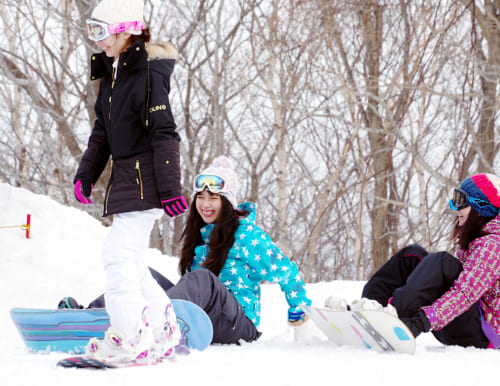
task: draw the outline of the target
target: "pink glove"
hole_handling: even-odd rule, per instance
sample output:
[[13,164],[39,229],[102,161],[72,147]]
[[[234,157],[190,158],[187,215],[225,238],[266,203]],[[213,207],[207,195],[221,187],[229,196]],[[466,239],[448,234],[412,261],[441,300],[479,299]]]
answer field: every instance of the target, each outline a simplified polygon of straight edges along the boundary
[[183,196],[179,196],[177,197],[161,201],[161,204],[166,214],[171,217],[174,218],[181,215],[185,213],[188,208],[188,206]]
[[74,187],[74,191],[76,199],[83,204],[92,204],[92,202],[90,198],[92,192],[93,186],[93,184],[88,181],[83,181],[79,180],[75,183]]

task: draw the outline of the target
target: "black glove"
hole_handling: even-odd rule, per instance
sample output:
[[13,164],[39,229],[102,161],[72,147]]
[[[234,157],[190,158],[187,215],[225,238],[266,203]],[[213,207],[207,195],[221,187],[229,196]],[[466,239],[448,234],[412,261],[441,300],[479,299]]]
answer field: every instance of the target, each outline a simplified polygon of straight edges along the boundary
[[413,317],[405,318],[400,318],[406,325],[410,330],[415,338],[421,333],[430,331],[431,326],[430,322],[426,316],[424,310],[419,310]]
[[58,305],[58,309],[83,309],[84,307],[77,302],[73,297],[66,297],[62,299],[61,300]]

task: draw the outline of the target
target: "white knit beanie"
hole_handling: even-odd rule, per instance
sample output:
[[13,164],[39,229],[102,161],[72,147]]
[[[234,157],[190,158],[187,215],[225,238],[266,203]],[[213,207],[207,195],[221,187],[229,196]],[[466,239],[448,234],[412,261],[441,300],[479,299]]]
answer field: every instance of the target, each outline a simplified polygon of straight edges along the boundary
[[[227,198],[234,208],[236,209],[238,205],[237,196],[239,185],[238,177],[234,169],[234,165],[231,159],[224,156],[219,156],[200,174],[207,175],[214,175],[224,179],[226,190],[228,191],[220,194]],[[196,193],[193,193],[193,200],[194,198]]]
[[[143,0],[103,0],[95,7],[90,18],[110,24],[115,24],[134,21],[143,23],[143,12],[144,4]],[[142,31],[127,31],[133,34],[140,34]]]

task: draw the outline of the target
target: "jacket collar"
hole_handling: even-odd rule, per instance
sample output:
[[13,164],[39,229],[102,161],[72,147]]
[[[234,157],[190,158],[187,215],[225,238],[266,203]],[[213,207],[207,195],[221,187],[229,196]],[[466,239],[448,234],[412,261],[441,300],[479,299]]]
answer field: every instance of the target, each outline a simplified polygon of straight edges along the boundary
[[[120,53],[119,64],[119,71],[132,67],[142,62],[146,63],[147,55],[143,40],[132,43],[124,52]],[[92,55],[91,58],[91,80],[95,80],[100,78],[107,74],[111,74],[112,72],[113,57],[107,57],[103,51]]]

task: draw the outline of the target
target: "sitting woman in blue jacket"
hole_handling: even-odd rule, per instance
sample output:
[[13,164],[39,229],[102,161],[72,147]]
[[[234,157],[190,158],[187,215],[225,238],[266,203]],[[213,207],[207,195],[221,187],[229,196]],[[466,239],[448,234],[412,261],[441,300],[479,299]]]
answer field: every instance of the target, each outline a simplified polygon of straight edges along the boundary
[[190,300],[205,309],[214,324],[214,342],[227,343],[236,343],[241,340],[250,341],[259,338],[260,306],[261,290],[260,283],[264,280],[279,284],[289,305],[288,318],[292,326],[301,325],[306,316],[300,306],[312,304],[306,294],[305,284],[299,274],[296,264],[290,261],[271,240],[269,236],[255,224],[255,204],[249,203],[237,204],[238,179],[231,160],[221,155],[205,170],[195,178],[192,204],[183,234],[183,244],[179,266],[182,277],[177,285],[167,291],[168,297]]

